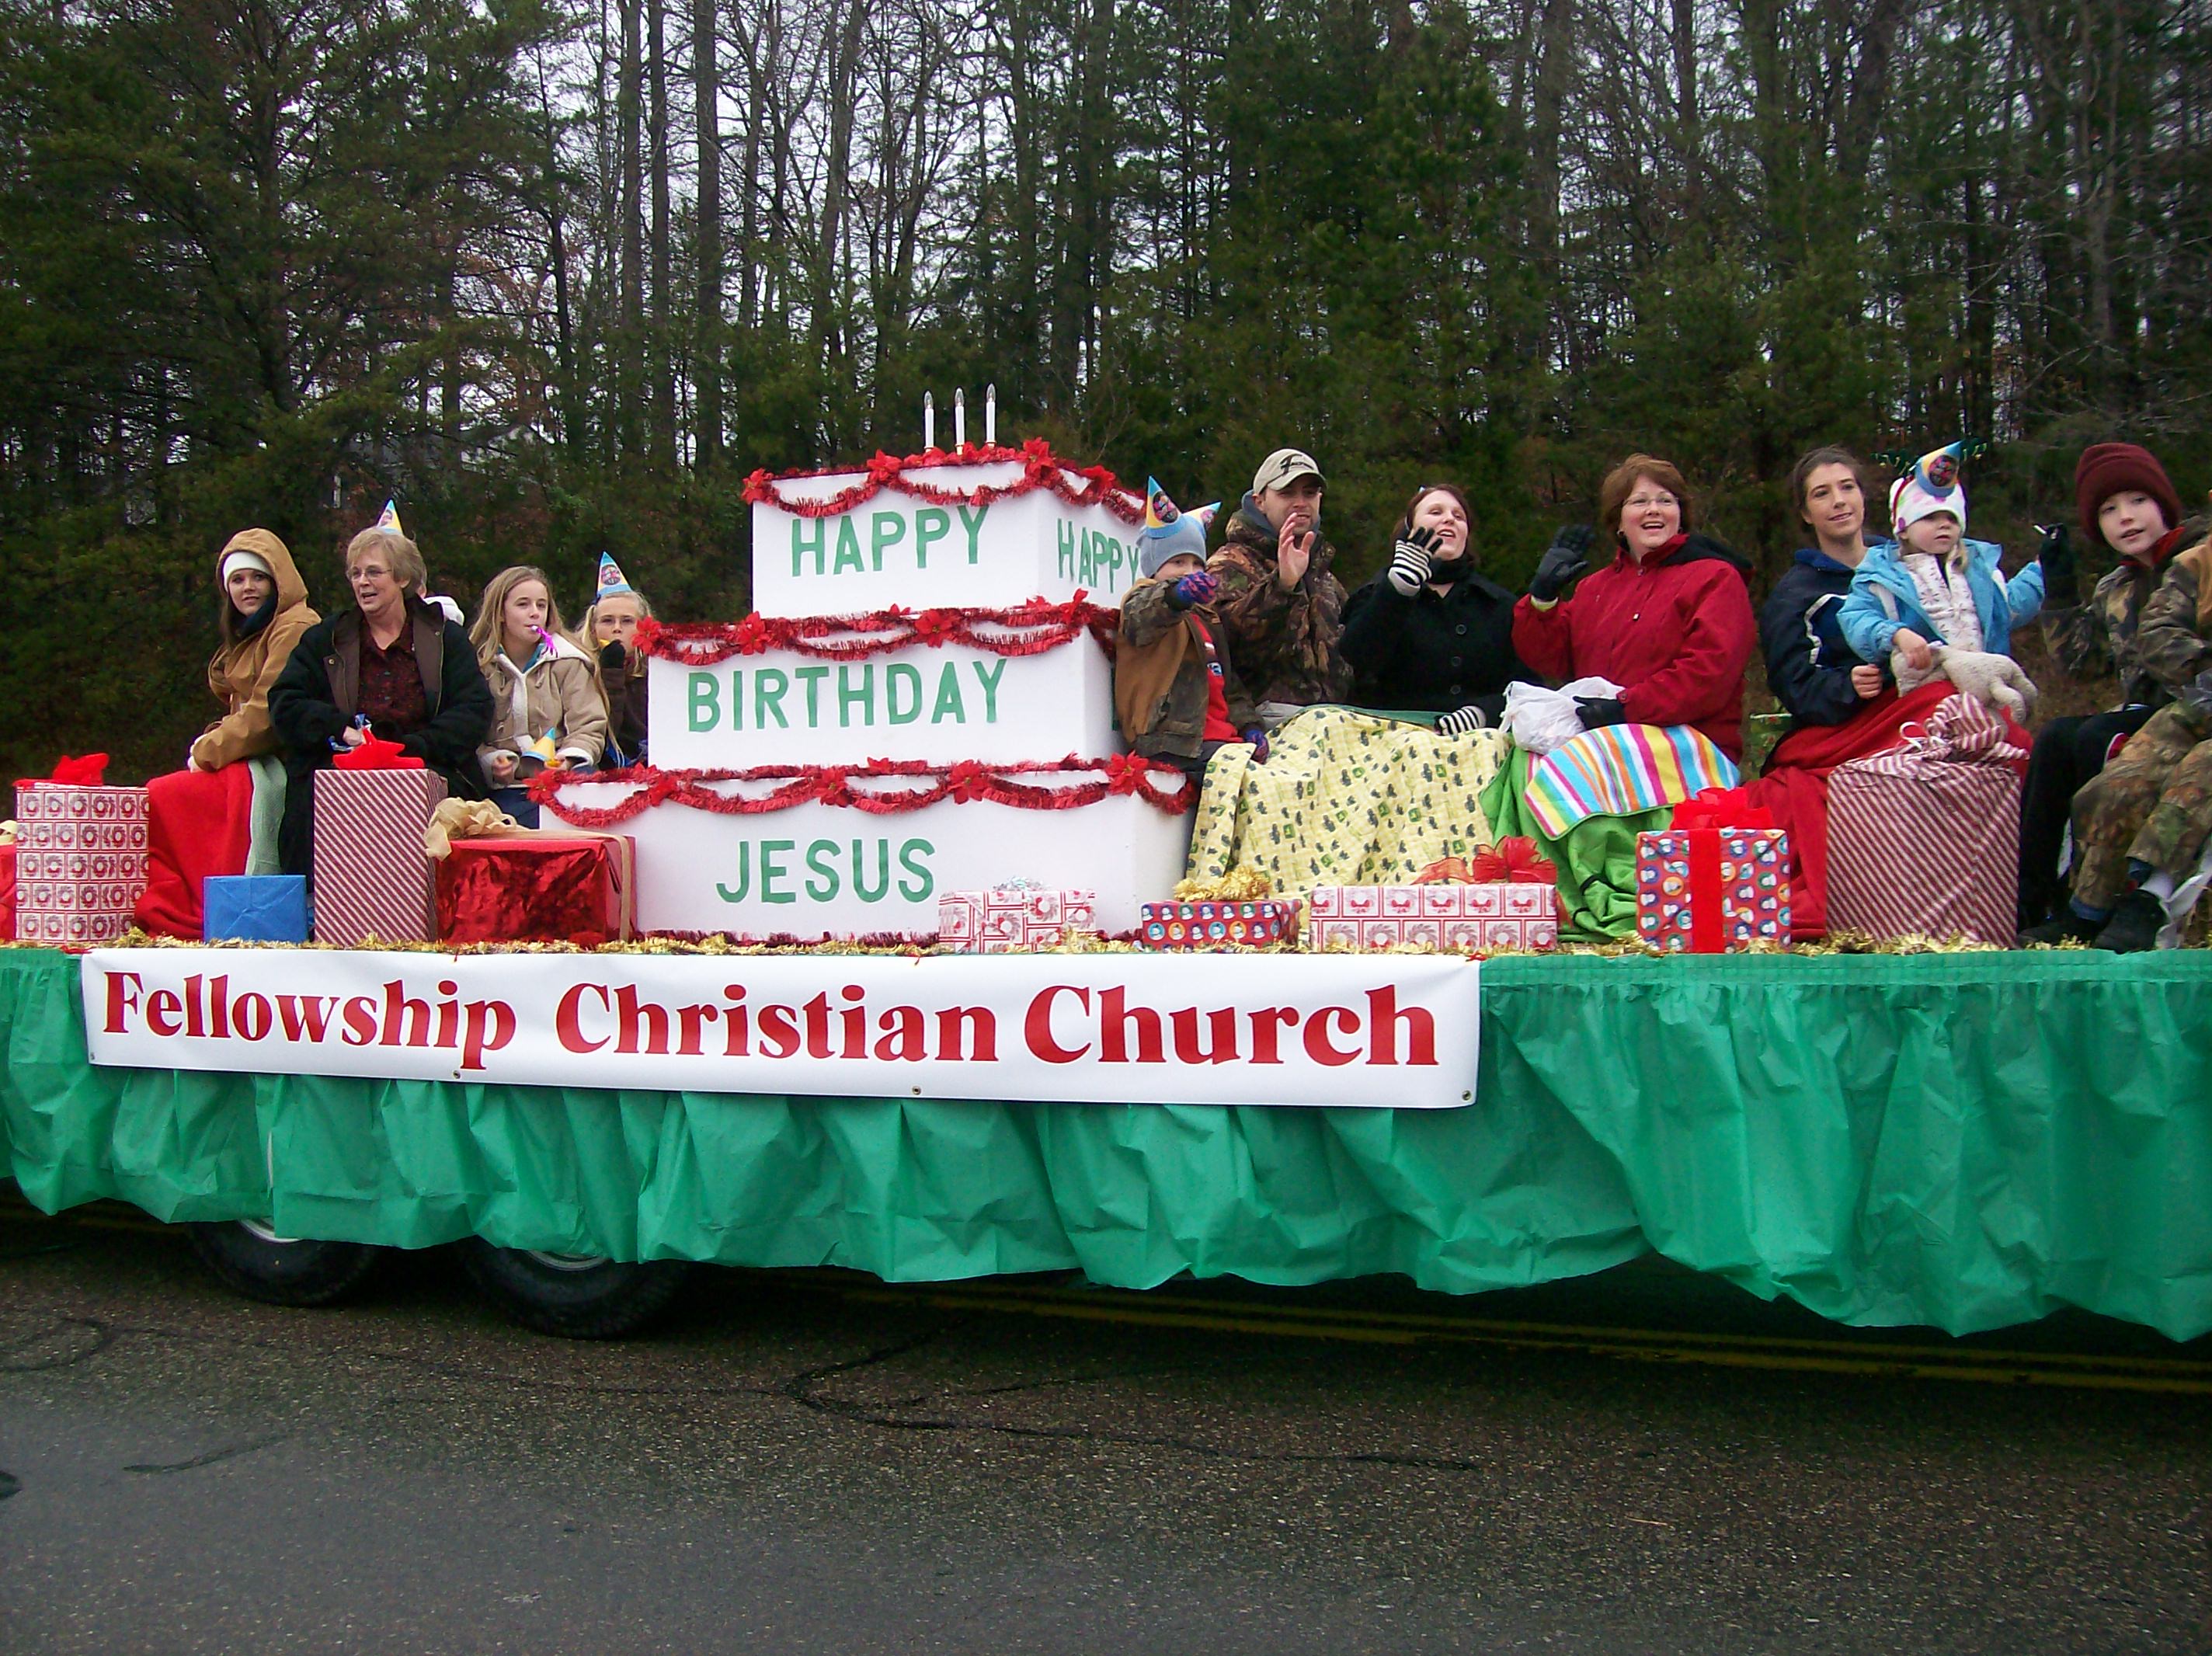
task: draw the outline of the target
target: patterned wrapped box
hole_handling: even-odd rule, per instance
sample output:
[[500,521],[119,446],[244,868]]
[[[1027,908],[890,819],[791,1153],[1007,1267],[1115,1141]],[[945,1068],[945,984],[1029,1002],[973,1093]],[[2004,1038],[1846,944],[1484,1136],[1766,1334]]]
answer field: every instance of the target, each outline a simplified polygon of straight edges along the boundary
[[209,876],[203,885],[204,936],[208,941],[226,941],[302,943],[308,939],[308,908],[305,879],[295,875]]
[[451,853],[436,865],[438,935],[447,942],[568,941],[586,948],[631,937],[635,886],[635,841],[626,836],[548,833],[535,835],[463,839],[453,842]]
[[2015,938],[2019,819],[2025,752],[2012,745],[2003,721],[1968,697],[1947,699],[1898,749],[1838,766],[1830,775],[1827,917],[1831,931],[1863,931],[1881,940],[1918,934],[1940,940],[1958,936],[2009,947]]
[[44,782],[20,784],[16,792],[16,911],[14,935],[20,940],[83,947],[111,941],[128,929],[132,910],[148,882],[148,795],[144,788],[78,786]]
[[1152,950],[1197,950],[1230,946],[1275,947],[1293,935],[1298,904],[1291,901],[1206,899],[1142,904],[1138,943]]
[[1378,948],[1406,944],[1474,953],[1507,948],[1548,949],[1556,946],[1559,922],[1556,887],[1549,883],[1514,882],[1319,886],[1310,894],[1306,935],[1308,949],[1321,951],[1331,947]]
[[939,942],[953,952],[975,953],[1029,952],[1057,945],[1066,931],[1095,929],[1095,891],[1073,888],[1004,887],[941,893],[939,909]]
[[1790,935],[1787,834],[1782,830],[1695,828],[1643,834],[1638,837],[1637,896],[1638,936],[1646,943],[1670,952],[1714,953],[1737,951],[1757,941],[1788,945]]
[[427,770],[324,770],[313,773],[313,932],[315,941],[351,947],[373,938],[388,942],[434,941],[436,918],[434,869],[424,844],[424,828],[447,790],[442,777]]

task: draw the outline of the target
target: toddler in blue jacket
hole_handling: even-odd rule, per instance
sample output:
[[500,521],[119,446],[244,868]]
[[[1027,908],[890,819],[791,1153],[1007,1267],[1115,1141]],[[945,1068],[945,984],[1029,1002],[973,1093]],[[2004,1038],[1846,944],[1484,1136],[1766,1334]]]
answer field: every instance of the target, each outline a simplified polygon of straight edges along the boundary
[[1838,619],[1845,640],[1863,660],[1890,662],[1901,692],[1948,674],[1965,690],[2022,717],[2033,688],[2013,666],[1972,662],[1977,655],[2008,657],[2011,630],[2037,615],[2044,600],[2044,577],[2039,561],[2008,580],[2000,568],[2001,548],[1994,543],[1965,539],[1966,496],[1957,474],[1962,444],[1954,444],[1926,455],[1891,489],[1891,512],[1896,540],[1871,547],[1854,577]]

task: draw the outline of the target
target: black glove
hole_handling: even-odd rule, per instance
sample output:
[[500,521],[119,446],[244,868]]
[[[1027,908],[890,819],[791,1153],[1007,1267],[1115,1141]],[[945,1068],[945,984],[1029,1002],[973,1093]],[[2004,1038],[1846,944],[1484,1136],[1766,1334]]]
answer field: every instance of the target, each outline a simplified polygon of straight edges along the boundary
[[1556,600],[1567,586],[1588,569],[1587,553],[1593,538],[1593,530],[1588,524],[1562,527],[1544,554],[1530,583],[1529,596],[1539,602],[1548,603]]
[[628,659],[625,647],[620,639],[609,641],[599,652],[598,659],[600,667],[610,672],[619,672],[624,668]]
[[1579,697],[1575,699],[1581,720],[1586,730],[1629,722],[1629,717],[1622,703],[1619,699],[1609,697]]
[[1412,529],[1406,537],[1395,541],[1392,561],[1386,573],[1389,584],[1404,597],[1413,598],[1430,577],[1437,538],[1434,532],[1424,527]]
[[2077,566],[2068,527],[2063,523],[2045,527],[2038,559],[2043,572],[2045,605],[2057,608],[2072,608],[2079,603]]
[[1489,728],[1492,721],[1480,707],[1470,704],[1445,713],[1439,716],[1435,726],[1436,732],[1442,736],[1455,737],[1476,730]]

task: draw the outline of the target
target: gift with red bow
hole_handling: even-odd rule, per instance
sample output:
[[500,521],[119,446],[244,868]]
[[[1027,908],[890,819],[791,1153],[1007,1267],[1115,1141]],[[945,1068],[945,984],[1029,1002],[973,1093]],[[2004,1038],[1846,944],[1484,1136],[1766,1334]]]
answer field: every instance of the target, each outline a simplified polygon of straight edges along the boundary
[[1648,945],[1665,951],[1707,953],[1740,951],[1757,941],[1787,947],[1790,937],[1788,838],[1766,810],[1745,804],[1741,788],[1711,788],[1677,805],[1668,831],[1638,835],[1637,869],[1638,935]]
[[87,947],[112,941],[129,928],[131,913],[148,881],[149,804],[145,788],[104,786],[108,755],[99,753],[61,759],[50,777],[24,780],[16,785],[15,915],[8,934],[21,940],[70,947]]
[[313,856],[315,941],[355,948],[374,941],[427,942],[438,937],[435,869],[424,843],[425,830],[448,789],[443,777],[398,753],[398,745],[372,740],[352,750],[371,755],[363,764],[348,764],[343,755],[329,769],[313,772]]
[[1510,837],[1466,856],[1449,855],[1424,866],[1409,884],[1322,886],[1315,890],[1310,901],[1306,947],[1314,951],[1412,947],[1474,953],[1513,949],[1549,949],[1556,946],[1559,922],[1556,867],[1525,837]]

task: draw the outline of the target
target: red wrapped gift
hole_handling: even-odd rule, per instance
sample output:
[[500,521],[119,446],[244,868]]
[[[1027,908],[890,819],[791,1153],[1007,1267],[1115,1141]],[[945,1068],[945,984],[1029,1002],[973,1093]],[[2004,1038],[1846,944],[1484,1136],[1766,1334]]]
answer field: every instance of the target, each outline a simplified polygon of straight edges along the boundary
[[1977,702],[1960,695],[1942,702],[1922,727],[1908,726],[1902,746],[1838,766],[1828,778],[1827,919],[1832,931],[1858,930],[1881,939],[1917,935],[1942,940],[1959,936],[2008,947],[2015,937],[2018,826],[2025,752],[2013,744],[2006,723]]
[[590,948],[631,936],[635,879],[635,840],[626,836],[547,833],[456,840],[436,869],[437,916],[440,939],[454,944],[563,941]]
[[15,934],[16,896],[16,847],[11,840],[0,844],[0,938],[13,938]]
[[437,916],[434,872],[423,837],[432,813],[447,795],[446,782],[433,770],[319,770],[313,774],[313,934],[316,941],[353,948],[370,940],[425,942],[434,940]]
[[[1768,826],[1677,826],[1668,831],[1638,835],[1637,858],[1638,935],[1646,943],[1668,951],[1708,953],[1735,951],[1758,941],[1787,946],[1790,941],[1788,841],[1784,831]],[[1676,823],[1699,819],[1686,806],[1677,810]]]
[[[39,780],[19,782],[16,794],[15,915],[10,935],[23,941],[80,947],[111,941],[125,932],[148,879],[148,795],[143,788],[113,788],[88,783]],[[104,755],[84,761],[64,761],[61,770],[88,775],[94,761],[104,769]]]

